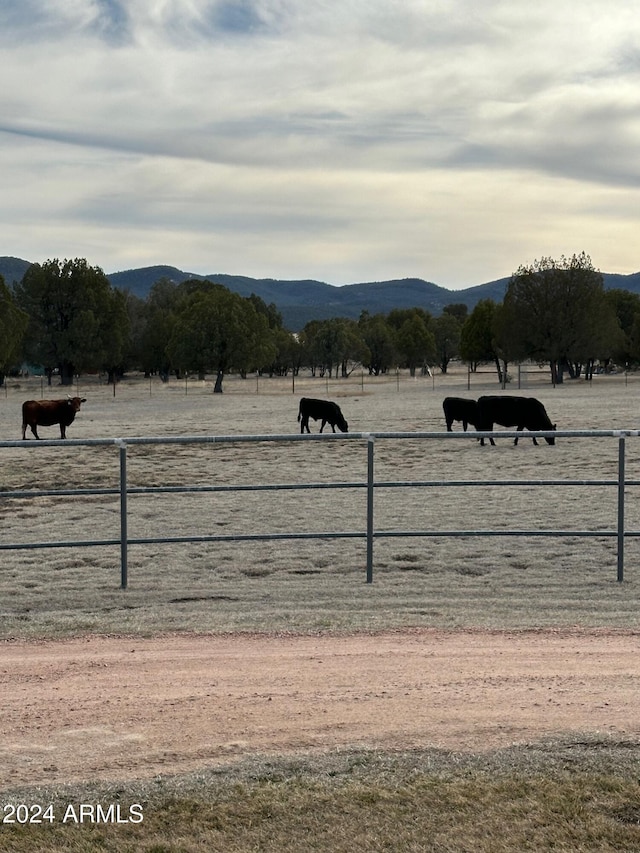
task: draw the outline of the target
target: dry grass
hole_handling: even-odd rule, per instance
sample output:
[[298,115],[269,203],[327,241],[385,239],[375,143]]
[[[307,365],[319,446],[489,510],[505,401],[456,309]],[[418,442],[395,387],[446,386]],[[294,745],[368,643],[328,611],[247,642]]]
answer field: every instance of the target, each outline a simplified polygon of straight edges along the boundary
[[[18,853],[51,851],[179,853],[262,851],[266,853],[300,853],[304,851],[436,851],[442,853],[506,853],[510,851],[560,850],[575,853],[640,850],[640,829],[636,753],[626,745],[594,740],[551,742],[478,756],[432,751],[392,754],[353,752],[310,759],[300,755],[274,762],[259,758],[226,770],[136,784],[125,790],[106,786],[29,791],[28,796],[54,805],[55,814],[63,815],[69,803],[119,803],[124,816],[133,802],[142,804],[144,819],[141,824],[114,826],[62,825],[1,828],[2,850]],[[11,800],[20,801],[21,793],[16,791]]]
[[[151,634],[163,631],[343,631],[415,626],[487,626],[509,628],[574,625],[637,628],[640,624],[637,539],[628,540],[625,583],[615,583],[615,539],[602,538],[392,538],[376,540],[374,584],[365,585],[363,540],[134,546],[130,551],[129,590],[120,590],[117,548],[3,552],[0,570],[0,637],[61,636],[85,632]],[[573,740],[472,756],[432,751],[402,754],[347,752],[320,757],[292,756],[276,762],[261,758],[223,770],[112,787],[87,785],[75,789],[14,791],[4,801],[144,803],[144,821],[141,825],[0,827],[0,848],[17,853],[55,851],[145,851],[149,853],[351,851],[435,851],[443,853],[557,850],[578,853],[640,849],[640,813],[636,743]],[[301,394],[339,399],[353,431],[443,431],[442,398],[448,394],[476,396],[496,389],[485,380],[467,392],[465,373],[430,380],[298,381],[293,396],[290,380],[227,380],[224,395],[213,397],[210,384],[126,382],[116,390],[83,379],[79,391],[89,399],[68,435],[75,438],[149,435],[264,434],[297,432],[297,400]],[[376,497],[376,524],[378,528],[437,529],[564,527],[576,530],[610,530],[615,522],[615,488],[560,487],[513,489],[432,487],[418,490],[390,489]],[[342,441],[130,448],[129,473],[131,484],[339,481],[363,480],[367,466],[363,443]],[[130,497],[129,535],[364,529],[365,504],[360,490],[223,495]],[[376,448],[376,479],[446,479],[612,478],[617,470],[617,441],[568,438],[551,447],[499,440],[497,448],[482,448],[470,441],[378,441]],[[118,537],[117,498],[0,500],[3,542]],[[116,486],[118,456],[111,448],[29,448],[2,449],[1,488],[66,487],[77,483]],[[638,428],[638,378],[598,377],[592,384],[574,383],[557,388],[532,382],[526,391],[542,399],[559,428]],[[21,400],[41,396],[37,379],[0,395],[0,437],[19,438]],[[628,440],[627,475],[640,479],[637,439]],[[627,525],[640,530],[637,502],[627,502]]]
[[[315,630],[377,629],[399,626],[486,626],[510,628],[561,625],[637,627],[640,622],[637,575],[638,539],[626,540],[626,582],[617,584],[615,538],[564,538],[460,537],[378,538],[374,550],[374,585],[365,585],[365,544],[363,539],[132,545],[129,556],[129,590],[121,592],[118,547],[3,552],[0,573],[0,637],[58,636],[89,631],[151,634],[158,631]],[[89,399],[68,434],[74,438],[185,435],[273,434],[297,432],[297,399],[302,393],[339,399],[354,431],[442,431],[441,401],[446,394],[478,395],[495,388],[489,384],[466,390],[466,373],[445,378],[351,381],[298,380],[292,396],[290,380],[227,380],[225,395],[213,395],[204,383],[150,384],[141,379],[113,388],[87,381],[78,390]],[[376,529],[390,530],[551,529],[610,531],[616,527],[616,487],[559,486],[506,488],[433,486],[419,489],[391,488],[376,491]],[[286,532],[365,531],[366,509],[364,489],[130,496],[129,537]],[[129,485],[293,483],[337,481],[363,483],[366,476],[366,442],[340,439],[323,442],[200,444],[181,446],[129,446]],[[376,480],[611,479],[617,474],[617,439],[560,439],[554,447],[498,440],[497,448],[480,448],[474,440],[427,440],[376,441]],[[0,499],[4,542],[116,538],[120,535],[118,496],[83,498]],[[1,488],[117,487],[118,457],[115,447],[35,447],[2,449]],[[543,400],[559,428],[636,428],[639,378],[599,377],[592,383],[569,383],[555,389],[541,382],[525,389]],[[27,396],[40,396],[39,380],[28,380],[30,387],[10,387],[0,401],[0,436],[19,438],[20,404]],[[627,476],[640,478],[637,437],[627,439]],[[640,504],[627,500],[626,518],[628,527],[640,530]]]

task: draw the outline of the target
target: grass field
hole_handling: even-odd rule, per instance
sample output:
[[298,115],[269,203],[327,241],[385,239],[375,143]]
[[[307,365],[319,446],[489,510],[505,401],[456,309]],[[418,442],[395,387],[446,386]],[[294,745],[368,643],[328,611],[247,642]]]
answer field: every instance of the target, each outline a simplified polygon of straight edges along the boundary
[[[1,639],[75,636],[86,632],[149,635],[166,631],[351,631],[413,626],[528,628],[566,626],[639,628],[638,543],[627,541],[625,582],[617,583],[614,538],[389,538],[374,543],[374,584],[365,585],[365,547],[361,540],[137,546],[130,550],[129,589],[120,590],[117,548],[2,551],[0,574]],[[4,802],[96,802],[143,803],[144,823],[124,826],[0,826],[0,849],[8,851],[146,851],[152,853],[211,851],[487,851],[640,851],[640,797],[637,742],[575,737],[473,756],[437,751],[385,754],[363,751],[254,761],[189,776],[107,786],[97,780],[81,787],[4,792]],[[443,431],[442,400],[445,395],[478,396],[498,389],[488,375],[471,380],[462,371],[445,377],[331,380],[285,380],[227,379],[223,396],[211,394],[211,383],[127,380],[115,389],[81,377],[77,391],[88,399],[68,434],[70,438],[188,435],[260,435],[296,432],[299,396],[327,397],[339,401],[353,431]],[[617,497],[615,487],[475,487],[390,489],[376,497],[376,526],[389,529],[554,528],[603,531],[614,528]],[[130,485],[345,481],[362,480],[367,472],[365,443],[341,439],[326,441],[129,448]],[[494,449],[468,439],[377,441],[376,479],[609,479],[617,474],[617,439],[562,438],[554,447],[499,439]],[[364,529],[365,504],[362,490],[130,497],[129,535]],[[0,499],[3,542],[118,537],[117,498]],[[617,376],[553,387],[536,376],[519,391],[541,398],[558,429],[638,429],[640,378]],[[114,448],[39,447],[2,448],[1,489],[116,485],[119,459]],[[39,379],[13,381],[0,395],[0,439],[19,439],[21,401],[41,395]],[[627,477],[640,479],[639,438],[627,440]],[[640,529],[639,511],[629,488],[627,527]]]
[[[3,551],[0,578],[0,637],[60,636],[84,631],[142,633],[171,630],[351,630],[423,625],[449,627],[474,625],[511,628],[559,625],[638,627],[638,539],[626,539],[624,584],[616,582],[616,539],[607,536],[550,538],[480,537],[377,538],[374,549],[374,584],[365,585],[366,549],[363,539],[157,544],[129,548],[129,589],[120,591],[119,547]],[[466,374],[444,378],[333,381],[298,379],[294,396],[290,380],[227,380],[224,395],[211,395],[211,384],[128,381],[116,388],[87,382],[78,389],[88,400],[67,434],[72,438],[108,438],[138,436],[285,434],[297,431],[297,402],[301,393],[339,399],[353,431],[443,431],[442,400],[446,394],[478,395],[496,389],[488,384],[466,392]],[[375,529],[396,530],[555,529],[597,532],[616,530],[617,490],[611,486],[430,487],[376,490]],[[364,489],[298,491],[136,495],[129,498],[129,537],[345,531],[365,532],[366,496]],[[129,446],[129,486],[332,482],[366,482],[366,441],[337,439],[328,441]],[[515,447],[504,437],[493,447],[480,447],[475,440],[421,440],[375,441],[375,474],[377,481],[431,480],[611,479],[617,476],[618,444],[615,438],[566,438],[551,447],[524,439]],[[119,497],[0,499],[4,543],[119,538]],[[33,442],[26,447],[2,448],[1,489],[118,487],[118,453],[115,447],[42,447]],[[541,398],[559,429],[636,429],[640,381],[619,376],[554,387],[540,381],[524,390]],[[41,393],[38,379],[0,395],[0,437],[19,438],[21,400]],[[640,479],[639,438],[629,437],[626,455],[626,477]],[[640,508],[627,488],[626,528],[640,530]],[[56,438],[55,427],[41,433]]]
[[[453,754],[435,751],[398,753],[349,752],[312,760],[300,755],[273,762],[259,758],[223,771],[214,770],[187,777],[161,779],[118,787],[93,784],[78,788],[13,792],[12,801],[52,802],[56,821],[49,825],[0,827],[0,842],[7,853],[62,851],[105,853],[248,853],[302,853],[306,851],[436,852],[441,853],[496,853],[555,850],[567,853],[629,853],[640,850],[640,804],[638,800],[637,747],[594,740],[578,742],[551,742],[480,755]],[[132,803],[141,805],[144,817],[142,824],[90,826],[61,821],[70,803],[77,814],[81,803],[121,803],[121,814],[128,817]]]

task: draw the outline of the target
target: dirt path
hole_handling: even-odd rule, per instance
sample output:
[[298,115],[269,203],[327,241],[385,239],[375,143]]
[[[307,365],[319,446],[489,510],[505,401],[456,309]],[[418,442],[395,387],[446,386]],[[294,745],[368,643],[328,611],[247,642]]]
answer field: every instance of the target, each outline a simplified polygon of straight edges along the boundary
[[0,787],[85,780],[107,781],[187,771],[253,754],[320,750],[357,745],[382,748],[443,747],[458,750],[477,750],[533,740],[552,733],[575,731],[635,738],[640,736],[637,702],[640,688],[640,634],[620,631],[566,631],[506,632],[419,630],[355,636],[166,636],[151,639],[95,637],[58,642],[8,642],[0,645],[0,682],[2,710],[0,721]]

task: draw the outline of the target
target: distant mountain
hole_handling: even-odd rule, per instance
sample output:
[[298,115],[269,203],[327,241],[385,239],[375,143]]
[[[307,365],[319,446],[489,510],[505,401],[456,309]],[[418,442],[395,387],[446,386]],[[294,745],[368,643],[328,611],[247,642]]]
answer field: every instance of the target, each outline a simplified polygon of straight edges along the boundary
[[[451,290],[421,279],[414,278],[336,286],[313,280],[291,280],[261,279],[218,273],[203,275],[186,272],[171,266],[159,265],[107,274],[112,286],[131,292],[142,299],[146,297],[154,283],[163,278],[179,283],[189,279],[208,280],[219,283],[245,297],[254,293],[268,304],[274,303],[281,314],[286,327],[294,331],[300,330],[307,322],[339,316],[357,319],[364,309],[371,314],[381,313],[385,314],[395,308],[421,307],[438,317],[446,305],[462,303],[472,310],[480,299],[492,298],[496,303],[502,301],[511,276],[460,290]],[[0,274],[9,285],[21,280],[31,262],[11,257],[0,257]],[[603,273],[605,287],[623,289],[640,294],[640,272],[629,275]]]
[[21,281],[24,274],[31,264],[31,262],[12,257],[0,257],[0,275],[2,275],[6,284],[9,286]]
[[296,332],[311,320],[342,316],[357,320],[364,309],[371,314],[386,313],[395,308],[422,307],[437,317],[445,306],[452,303],[465,303],[471,310],[480,299],[485,298],[483,288],[488,288],[486,298],[494,298],[499,302],[503,298],[508,278],[470,289],[478,292],[471,295],[468,290],[454,291],[417,278],[351,284],[339,287],[315,280],[292,280],[258,279],[219,273],[201,275],[189,273],[170,267],[160,266],[109,274],[112,285],[145,298],[151,285],[163,277],[178,283],[190,279],[208,280],[219,283],[243,296],[258,295],[266,304],[274,303],[281,314],[286,327]]

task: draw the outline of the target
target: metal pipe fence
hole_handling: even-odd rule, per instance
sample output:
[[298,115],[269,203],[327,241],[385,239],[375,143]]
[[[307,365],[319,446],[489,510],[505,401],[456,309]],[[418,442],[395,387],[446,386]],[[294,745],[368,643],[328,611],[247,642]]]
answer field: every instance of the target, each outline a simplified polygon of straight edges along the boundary
[[[591,430],[541,431],[522,433],[504,430],[489,432],[371,432],[367,433],[138,437],[107,439],[80,439],[28,441],[0,441],[0,448],[28,448],[28,452],[36,452],[43,447],[110,446],[117,448],[119,460],[119,483],[117,487],[64,489],[0,489],[0,500],[54,497],[113,496],[119,498],[120,536],[113,538],[25,542],[19,543],[0,542],[0,551],[111,546],[120,548],[120,587],[125,590],[128,584],[129,547],[133,546],[166,543],[186,543],[329,539],[364,539],[366,543],[366,583],[373,583],[374,541],[385,538],[454,537],[605,537],[617,539],[617,582],[624,581],[624,551],[626,538],[640,536],[640,530],[625,529],[625,494],[628,486],[640,486],[640,480],[627,479],[625,473],[626,439],[640,435],[640,430]],[[613,487],[617,489],[616,526],[612,529],[463,529],[377,529],[374,520],[375,496],[379,489],[455,487],[497,488],[506,486],[515,487]],[[366,517],[360,529],[346,531],[234,534],[207,534],[168,536],[131,537],[128,532],[128,496],[147,494],[217,493],[338,489],[366,490]],[[618,438],[617,474],[616,478],[552,479],[515,479],[377,480],[375,476],[375,448],[377,440],[401,441],[406,440],[445,441],[487,437],[515,439],[515,435],[540,438]],[[366,442],[366,477],[362,480],[333,482],[138,486],[129,485],[127,471],[128,447],[143,445],[184,445],[269,442],[290,443],[300,441]]]

